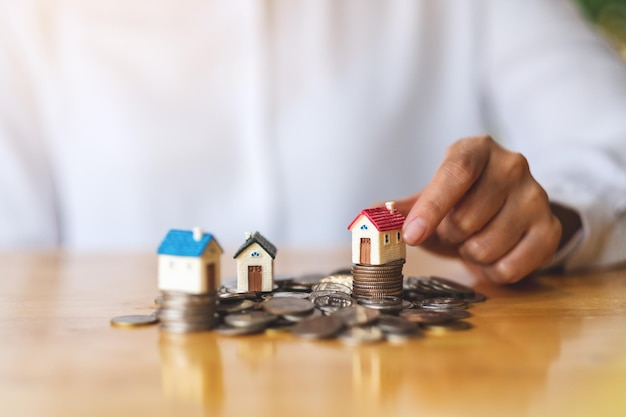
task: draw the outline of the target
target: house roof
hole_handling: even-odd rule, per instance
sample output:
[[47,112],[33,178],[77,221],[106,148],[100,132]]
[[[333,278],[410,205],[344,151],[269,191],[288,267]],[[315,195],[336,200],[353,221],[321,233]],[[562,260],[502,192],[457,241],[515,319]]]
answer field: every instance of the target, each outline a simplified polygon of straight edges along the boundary
[[247,239],[244,243],[236,252],[232,258],[237,258],[244,250],[254,243],[259,244],[274,260],[276,255],[277,251],[276,247],[257,231]]
[[349,225],[348,228],[350,230],[356,221],[362,216],[366,216],[378,231],[384,231],[397,230],[402,228],[405,218],[399,211],[395,210],[392,212],[385,207],[376,207],[362,210]]
[[157,254],[162,255],[169,255],[195,257],[200,257],[212,241],[215,241],[220,251],[223,252],[222,248],[212,234],[206,233],[202,233],[200,240],[194,240],[193,231],[181,230],[175,230],[173,229],[169,231],[157,250]]

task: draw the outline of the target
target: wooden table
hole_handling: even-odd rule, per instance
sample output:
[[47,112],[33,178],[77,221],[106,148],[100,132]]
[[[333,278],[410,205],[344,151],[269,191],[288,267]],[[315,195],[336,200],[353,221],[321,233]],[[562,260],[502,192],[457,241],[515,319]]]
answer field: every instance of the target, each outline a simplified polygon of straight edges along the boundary
[[[343,346],[339,341],[306,342],[284,333],[232,338],[209,332],[186,335],[161,334],[156,326],[127,330],[111,327],[108,320],[115,315],[150,313],[156,294],[156,255],[148,254],[0,253],[0,416],[26,416],[275,416],[626,416],[626,269],[574,276],[543,276],[512,287],[477,286],[490,297],[488,301],[471,307],[473,330],[432,336],[399,345],[383,343],[358,347]],[[279,273],[325,272],[349,265],[349,252],[342,251],[280,252],[276,264]],[[458,264],[427,256],[418,250],[410,250],[404,275],[441,274],[469,284],[474,282]],[[225,255],[222,261],[226,277],[234,275],[234,262]]]

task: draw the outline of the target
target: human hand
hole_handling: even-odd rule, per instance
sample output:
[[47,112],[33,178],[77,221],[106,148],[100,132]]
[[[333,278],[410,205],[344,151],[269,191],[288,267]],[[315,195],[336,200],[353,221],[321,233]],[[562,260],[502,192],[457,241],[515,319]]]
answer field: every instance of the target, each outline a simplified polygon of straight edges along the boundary
[[561,223],[552,213],[547,194],[531,175],[526,159],[522,155],[504,149],[488,136],[478,136],[460,140],[449,147],[442,163],[428,186],[419,193],[396,202],[397,209],[406,216],[403,232],[404,241],[410,245],[420,245],[436,253],[461,258],[475,274],[498,283],[512,283],[518,281],[552,259],[559,245],[562,232]]

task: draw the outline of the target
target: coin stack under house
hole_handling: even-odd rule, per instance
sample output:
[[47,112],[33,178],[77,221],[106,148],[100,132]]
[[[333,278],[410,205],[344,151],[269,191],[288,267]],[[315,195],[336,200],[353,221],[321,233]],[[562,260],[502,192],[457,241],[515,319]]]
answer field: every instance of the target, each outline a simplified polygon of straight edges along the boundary
[[396,210],[394,202],[387,202],[384,207],[379,207],[362,210],[348,227],[352,234],[352,253],[353,297],[359,300],[390,298],[397,298],[401,302],[403,287],[403,267],[406,255],[406,247],[401,234],[403,224],[405,219],[403,215]]
[[401,259],[380,265],[353,264],[352,270],[353,280],[353,297],[357,299],[365,299],[387,297],[402,297],[403,287],[403,273],[402,271],[405,260]]
[[176,333],[185,333],[209,330],[216,326],[217,322],[216,315],[218,296],[216,290],[206,294],[190,294],[179,292],[162,291],[161,305],[157,313],[159,320],[161,330]]
[[209,330],[217,325],[217,311],[218,291],[220,272],[220,264],[219,260],[222,250],[214,237],[195,227],[192,231],[176,230],[170,230],[158,249],[159,259],[159,288],[162,295],[157,313],[162,330],[175,333],[185,333]]

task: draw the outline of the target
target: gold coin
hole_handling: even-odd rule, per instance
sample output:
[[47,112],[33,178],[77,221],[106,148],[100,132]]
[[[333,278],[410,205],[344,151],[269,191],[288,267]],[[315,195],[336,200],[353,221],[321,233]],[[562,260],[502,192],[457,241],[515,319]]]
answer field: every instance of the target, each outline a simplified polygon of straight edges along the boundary
[[127,328],[136,327],[155,324],[158,322],[158,318],[154,315],[127,315],[123,316],[119,316],[112,318],[110,322],[112,326],[116,327]]

